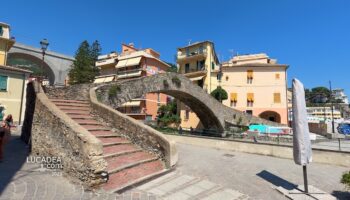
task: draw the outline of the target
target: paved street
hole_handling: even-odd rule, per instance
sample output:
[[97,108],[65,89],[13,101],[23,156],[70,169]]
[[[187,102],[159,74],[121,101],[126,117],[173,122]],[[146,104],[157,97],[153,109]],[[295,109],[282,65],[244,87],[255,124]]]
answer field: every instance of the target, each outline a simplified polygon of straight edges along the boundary
[[[281,185],[286,188],[291,187],[295,184],[302,184],[302,168],[293,164],[293,160],[282,159],[271,157],[199,147],[182,144],[177,144],[180,159],[176,170],[166,175],[126,192],[121,195],[91,192],[83,190],[82,186],[72,184],[66,178],[58,176],[53,177],[51,171],[41,171],[39,165],[26,163],[26,147],[17,136],[13,136],[12,141],[8,144],[5,161],[0,164],[0,200],[16,199],[71,199],[134,199],[142,200],[157,199],[180,200],[191,199],[283,199],[285,198],[273,188]],[[333,194],[341,199],[350,198],[349,193],[344,192],[344,186],[339,183],[341,174],[348,169],[341,167],[312,163],[309,167],[309,183],[322,190]]]
[[[302,171],[302,167],[294,164],[293,160],[250,154],[198,147],[182,144],[178,144],[179,156],[180,160],[177,169],[183,173],[196,177],[206,178],[211,181],[226,187],[240,192],[247,195],[253,199],[284,199],[274,188],[278,186],[282,186],[289,188],[295,185],[303,184]],[[341,199],[350,199],[350,193],[345,191],[344,187],[340,182],[341,174],[348,170],[347,168],[324,164],[312,163],[308,166],[308,172],[309,184],[334,195]]]

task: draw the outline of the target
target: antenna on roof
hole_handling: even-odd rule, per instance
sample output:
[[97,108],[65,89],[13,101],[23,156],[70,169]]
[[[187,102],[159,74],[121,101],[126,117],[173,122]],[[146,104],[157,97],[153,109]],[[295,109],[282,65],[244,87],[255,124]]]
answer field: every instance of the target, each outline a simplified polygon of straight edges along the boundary
[[234,50],[233,49],[229,49],[229,51],[231,54],[231,58],[235,57],[234,56]]
[[189,46],[191,43],[191,39],[189,39],[188,44]]

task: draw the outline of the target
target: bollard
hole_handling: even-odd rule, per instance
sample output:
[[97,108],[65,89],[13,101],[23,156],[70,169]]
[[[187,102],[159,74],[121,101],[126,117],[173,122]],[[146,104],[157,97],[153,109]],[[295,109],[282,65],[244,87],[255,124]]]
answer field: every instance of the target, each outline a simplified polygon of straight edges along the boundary
[[340,138],[338,138],[339,151],[341,151],[341,147]]

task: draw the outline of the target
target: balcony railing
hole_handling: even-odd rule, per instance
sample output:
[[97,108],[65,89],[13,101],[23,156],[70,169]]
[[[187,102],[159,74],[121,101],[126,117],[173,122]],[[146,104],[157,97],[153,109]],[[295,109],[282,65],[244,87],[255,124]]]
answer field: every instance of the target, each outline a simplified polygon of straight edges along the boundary
[[178,60],[186,58],[197,57],[205,57],[207,54],[207,50],[205,49],[201,50],[197,49],[198,50],[187,52],[179,52],[177,56],[177,58]]
[[96,66],[98,67],[106,65],[114,64],[115,62],[115,58],[108,58],[110,59],[105,59],[96,61]]

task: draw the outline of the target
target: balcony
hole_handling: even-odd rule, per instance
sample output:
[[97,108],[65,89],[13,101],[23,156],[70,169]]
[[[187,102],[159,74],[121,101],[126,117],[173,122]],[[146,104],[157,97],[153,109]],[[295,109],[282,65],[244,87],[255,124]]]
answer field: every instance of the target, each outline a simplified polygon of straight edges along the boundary
[[193,60],[201,59],[205,59],[207,55],[207,50],[205,49],[202,50],[198,49],[197,50],[188,52],[178,52],[177,57],[177,61],[179,62]]
[[143,71],[145,71],[141,68],[137,68],[139,69],[125,70],[119,70],[117,71],[117,75],[118,79],[122,79],[127,78],[137,77],[141,76]]
[[115,58],[109,58],[105,59],[96,61],[95,65],[98,67],[102,67],[108,65],[108,66],[116,63],[115,60],[116,62]]

